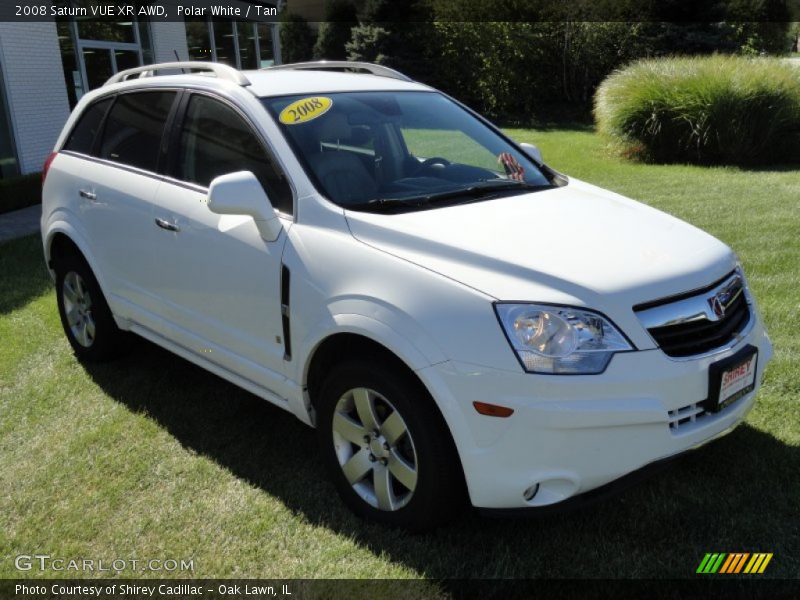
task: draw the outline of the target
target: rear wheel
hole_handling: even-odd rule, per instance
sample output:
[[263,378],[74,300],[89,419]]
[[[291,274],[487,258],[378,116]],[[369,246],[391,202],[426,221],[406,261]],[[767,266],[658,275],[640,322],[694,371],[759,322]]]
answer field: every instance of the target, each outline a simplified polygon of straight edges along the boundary
[[79,256],[71,255],[55,261],[57,302],[62,325],[66,335],[77,357],[82,360],[91,361],[101,361],[110,359],[118,355],[125,345],[126,334],[118,328],[93,273],[84,259]]
[[429,395],[413,377],[383,364],[373,365],[358,361],[336,366],[323,385],[319,396],[318,435],[326,466],[343,500],[358,516],[383,523],[418,530],[430,529],[457,515],[464,504],[464,488],[460,463],[449,432]]

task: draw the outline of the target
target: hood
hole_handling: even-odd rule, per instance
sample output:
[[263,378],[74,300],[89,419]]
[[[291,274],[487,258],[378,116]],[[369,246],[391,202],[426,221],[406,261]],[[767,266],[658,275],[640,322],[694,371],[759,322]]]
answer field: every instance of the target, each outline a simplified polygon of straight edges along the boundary
[[500,300],[546,302],[586,306],[611,313],[644,302],[702,287],[724,276],[735,267],[735,256],[726,245],[692,225],[645,205],[573,179],[569,185],[555,189],[435,209],[399,214],[381,214],[346,211],[347,222],[355,238],[369,245],[439,273]]

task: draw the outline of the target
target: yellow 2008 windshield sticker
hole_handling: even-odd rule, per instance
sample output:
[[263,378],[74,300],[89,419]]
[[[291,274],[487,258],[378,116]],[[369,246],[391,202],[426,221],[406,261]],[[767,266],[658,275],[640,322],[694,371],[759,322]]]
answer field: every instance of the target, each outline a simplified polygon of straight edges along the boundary
[[280,122],[287,125],[292,125],[304,123],[320,117],[330,109],[333,103],[332,98],[318,96],[300,99],[290,104],[282,110],[279,116]]

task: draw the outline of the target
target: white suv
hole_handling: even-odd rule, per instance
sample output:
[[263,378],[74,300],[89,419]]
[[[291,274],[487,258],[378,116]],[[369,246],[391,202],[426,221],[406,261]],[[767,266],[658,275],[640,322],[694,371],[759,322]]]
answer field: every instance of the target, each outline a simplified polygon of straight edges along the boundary
[[56,279],[58,306],[66,334],[80,360],[102,360],[114,355],[131,331],[289,411],[318,430],[322,457],[342,498],[359,516],[421,530],[455,514],[465,499],[487,511],[533,509],[595,495],[587,492],[728,433],[750,410],[772,349],[735,254],[719,240],[665,213],[558,173],[544,164],[535,146],[516,144],[485,119],[448,96],[384,67],[359,63],[306,63],[243,73],[219,64],[171,63],[124,71],[79,101],[45,166],[42,230],[46,261]]

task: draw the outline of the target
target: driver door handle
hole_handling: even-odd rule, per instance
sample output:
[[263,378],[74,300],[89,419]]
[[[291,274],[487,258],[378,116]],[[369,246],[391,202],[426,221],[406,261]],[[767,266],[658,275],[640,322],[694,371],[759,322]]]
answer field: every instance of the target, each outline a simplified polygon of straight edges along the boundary
[[180,228],[175,224],[163,219],[155,218],[155,224],[161,228],[168,231],[179,232]]

